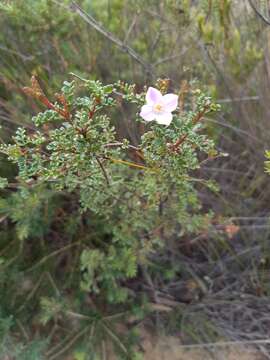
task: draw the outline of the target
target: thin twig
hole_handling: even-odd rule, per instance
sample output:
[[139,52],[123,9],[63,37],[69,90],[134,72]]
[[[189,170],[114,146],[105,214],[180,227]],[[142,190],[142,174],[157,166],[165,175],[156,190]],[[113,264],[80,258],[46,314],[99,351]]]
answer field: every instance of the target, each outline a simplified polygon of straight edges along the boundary
[[185,53],[192,47],[190,46],[185,48],[182,51],[176,54],[171,55],[160,59],[155,62],[154,65],[155,66],[157,66],[166,62],[172,61],[173,60],[177,58],[180,58],[185,55]]
[[130,56],[136,61],[141,64],[146,71],[148,73],[152,75],[153,75],[153,71],[152,66],[145,61],[136,51],[119,39],[112,33],[107,30],[100,24],[89,14],[84,11],[77,3],[73,2],[72,2],[70,6],[70,9],[76,13],[83,19],[92,27],[113,43],[120,48],[121,51],[128,54]]
[[79,240],[78,242],[72,243],[65,246],[55,251],[44,257],[39,261],[31,267],[25,270],[25,273],[31,272],[32,271],[43,264],[51,258],[52,258],[61,253],[75,246],[77,246],[81,244]]
[[138,14],[136,13],[126,34],[123,42],[126,46],[126,44],[128,40],[129,36],[131,33],[133,29],[136,24],[138,18]]
[[12,49],[7,48],[1,45],[0,46],[0,50],[5,51],[9,53],[13,54],[19,57],[24,61],[32,61],[34,58],[34,56],[21,54],[21,53]]
[[83,330],[76,334],[63,348],[58,352],[51,356],[50,356],[49,360],[53,360],[57,358],[68,350],[77,340],[85,334],[87,333],[87,332],[90,328],[90,326],[86,326]]
[[[178,151],[179,148],[182,144],[187,138],[189,134],[187,132],[186,134],[182,136],[174,143],[169,145],[170,150],[174,151]],[[192,121],[193,126],[194,126],[204,117],[205,113],[209,110],[209,105],[205,106],[203,110],[202,110],[196,115]]]
[[270,25],[270,21],[259,11],[255,5],[254,5],[252,0],[248,0],[248,1],[250,5],[253,10],[262,21],[268,25]]
[[233,346],[238,345],[236,346],[243,345],[256,344],[254,345],[263,344],[270,344],[270,340],[268,339],[264,339],[260,340],[256,340],[238,341],[231,341],[217,342],[200,344],[182,345],[179,347],[188,349],[195,348],[202,348],[207,347],[205,348],[214,347]]
[[126,348],[123,343],[115,333],[103,322],[101,324],[102,326],[105,330],[115,343],[117,343],[122,350],[125,354],[128,354],[128,352]]
[[[122,142],[117,142],[113,143],[108,143],[103,146],[107,147],[119,147],[124,146],[124,143]],[[138,151],[142,151],[139,148],[129,144],[128,143],[127,147],[133,150]]]
[[119,159],[111,158],[113,157],[108,157],[108,159],[115,163],[126,165],[130,167],[132,167],[146,170],[150,170],[156,172],[157,170],[158,169],[152,168],[151,168],[135,163],[132,162]]
[[30,293],[29,293],[24,302],[19,308],[17,311],[18,312],[19,312],[24,309],[24,308],[28,302],[34,295],[38,289],[41,284],[43,279],[45,275],[45,273],[42,273],[42,274],[37,282]]
[[22,333],[25,338],[26,341],[29,342],[30,338],[26,330],[19,319],[16,319],[16,322]]
[[108,186],[110,186],[110,183],[109,178],[105,169],[103,165],[101,159],[100,161],[99,157],[96,156],[96,159],[100,167],[105,179]]
[[219,99],[215,102],[220,103],[226,103],[237,102],[254,101],[259,101],[260,99],[260,97],[258,96],[246,96],[244,97],[238,97],[230,99]]

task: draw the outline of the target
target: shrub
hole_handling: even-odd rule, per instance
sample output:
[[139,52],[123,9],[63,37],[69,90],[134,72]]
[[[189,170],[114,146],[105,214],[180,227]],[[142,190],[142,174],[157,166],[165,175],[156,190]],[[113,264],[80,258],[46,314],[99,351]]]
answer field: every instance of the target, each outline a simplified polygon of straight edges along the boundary
[[[136,112],[145,102],[145,92],[137,93],[135,86],[120,82],[104,85],[99,81],[81,79],[65,82],[55,102],[51,102],[41,89],[37,80],[33,76],[31,88],[25,88],[25,92],[40,101],[47,109],[32,118],[36,130],[30,131],[24,128],[18,128],[12,142],[1,146],[1,150],[19,169],[16,184],[1,180],[2,188],[15,187],[19,190],[1,200],[0,211],[14,222],[17,235],[15,243],[19,253],[14,258],[2,257],[2,266],[21,274],[30,274],[31,281],[34,274],[37,282],[26,301],[22,299],[21,287],[15,292],[13,305],[8,304],[6,311],[9,315],[16,308],[23,309],[32,303],[41,282],[47,276],[53,289],[53,298],[47,291],[45,298],[42,294],[43,323],[63,321],[61,314],[65,314],[74,307],[78,308],[83,318],[93,320],[85,306],[85,296],[90,296],[103,315],[119,303],[124,303],[127,309],[134,296],[129,279],[139,277],[140,272],[150,267],[156,253],[164,251],[171,240],[187,233],[197,233],[207,228],[212,214],[202,211],[197,192],[198,185],[215,189],[214,184],[196,177],[196,172],[202,162],[217,156],[213,142],[203,132],[203,116],[218,109],[209,97],[197,89],[191,89],[184,102],[181,94],[181,103],[169,127],[155,123],[146,124]],[[138,144],[131,143],[129,139],[123,138],[118,124],[123,121],[119,108],[125,104],[142,136]],[[168,91],[168,81],[159,80],[157,86],[163,93]],[[63,293],[68,290],[74,295],[73,300],[67,300]],[[137,304],[137,308],[140,301],[135,296]]]

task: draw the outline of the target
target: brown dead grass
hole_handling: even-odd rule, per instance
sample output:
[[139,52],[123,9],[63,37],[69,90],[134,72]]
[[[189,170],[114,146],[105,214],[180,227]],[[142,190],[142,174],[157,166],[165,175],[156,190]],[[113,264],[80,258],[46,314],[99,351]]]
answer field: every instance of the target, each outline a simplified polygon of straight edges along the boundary
[[183,349],[178,338],[172,337],[160,337],[155,340],[147,335],[143,340],[142,345],[145,351],[144,359],[147,360],[216,360],[263,360],[263,357],[260,355],[254,349],[241,346],[237,346],[229,347],[224,348],[218,347],[214,350],[208,351],[204,349]]
[[[174,336],[155,336],[151,334],[144,329],[140,329],[141,337],[141,347],[144,351],[143,359],[146,360],[266,360],[265,357],[252,347],[248,347],[243,345],[239,346],[217,346],[209,350],[202,348],[183,348],[179,339]],[[113,351],[112,343],[104,343],[104,359],[109,360],[119,360],[119,358]],[[68,357],[64,357],[64,360],[75,360],[74,355],[69,355]]]

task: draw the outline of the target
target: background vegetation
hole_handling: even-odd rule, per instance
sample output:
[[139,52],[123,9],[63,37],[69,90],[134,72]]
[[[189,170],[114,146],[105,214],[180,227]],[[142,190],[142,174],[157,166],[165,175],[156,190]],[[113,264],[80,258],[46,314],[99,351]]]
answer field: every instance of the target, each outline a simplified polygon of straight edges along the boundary
[[[208,160],[193,174],[196,178],[214,180],[219,186],[219,192],[212,192],[199,184],[196,189],[205,225],[203,230],[192,217],[186,219],[187,232],[180,228],[166,240],[166,247],[148,258],[147,266],[140,267],[135,277],[120,282],[129,293],[128,297],[119,290],[112,291],[115,298],[107,299],[103,293],[98,297],[91,292],[82,292],[78,283],[80,276],[80,255],[74,243],[112,241],[112,229],[104,228],[104,220],[90,212],[80,213],[75,194],[56,191],[45,186],[30,188],[21,182],[18,189],[17,167],[1,155],[0,177],[9,179],[9,187],[1,190],[0,269],[1,298],[0,303],[0,352],[4,359],[60,359],[70,353],[77,360],[110,358],[112,346],[120,358],[138,358],[143,351],[140,346],[140,328],[142,324],[153,331],[175,334],[185,343],[207,343],[220,340],[254,341],[269,338],[269,194],[269,179],[264,171],[264,153],[269,147],[269,92],[270,76],[269,27],[246,1],[214,0],[129,1],[119,0],[79,1],[75,4],[68,1],[38,0],[0,1],[0,98],[1,140],[7,143],[20,125],[31,133],[35,128],[31,118],[45,107],[22,91],[23,87],[29,86],[31,76],[35,75],[49,98],[61,89],[63,81],[73,79],[71,72],[90,80],[100,80],[106,84],[120,80],[136,84],[136,92],[141,93],[146,85],[154,85],[158,78],[170,78],[170,88],[179,93],[185,104],[191,89],[199,87],[210,94],[221,106],[221,112],[205,117],[204,132],[216,142],[218,150],[229,155]],[[134,109],[120,103],[117,113],[112,114],[118,136],[127,138],[134,146],[138,145],[142,129],[133,119]],[[258,342],[257,346],[268,358],[270,353],[266,345]],[[101,259],[89,259],[97,263]]]

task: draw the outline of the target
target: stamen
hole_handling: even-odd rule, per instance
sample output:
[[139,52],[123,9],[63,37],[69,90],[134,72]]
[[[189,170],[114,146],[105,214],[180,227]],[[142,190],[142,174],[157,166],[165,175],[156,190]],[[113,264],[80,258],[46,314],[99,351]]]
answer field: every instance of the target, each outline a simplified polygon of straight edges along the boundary
[[156,104],[154,107],[154,111],[160,113],[158,112],[162,112],[162,110],[163,106],[160,104]]

